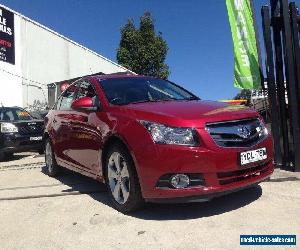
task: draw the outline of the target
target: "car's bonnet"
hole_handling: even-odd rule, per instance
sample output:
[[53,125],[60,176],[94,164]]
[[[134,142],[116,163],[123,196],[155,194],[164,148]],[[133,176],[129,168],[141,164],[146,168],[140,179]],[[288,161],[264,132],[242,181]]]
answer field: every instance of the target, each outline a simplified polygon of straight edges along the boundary
[[219,102],[198,100],[199,101],[175,101],[153,102],[134,104],[127,105],[123,107],[131,113],[133,112],[138,119],[148,119],[168,123],[167,121],[174,123],[180,123],[183,125],[194,124],[198,126],[207,122],[224,121],[224,120],[243,119],[249,117],[257,116],[257,113],[255,111],[244,106],[236,105],[230,105],[223,103]]

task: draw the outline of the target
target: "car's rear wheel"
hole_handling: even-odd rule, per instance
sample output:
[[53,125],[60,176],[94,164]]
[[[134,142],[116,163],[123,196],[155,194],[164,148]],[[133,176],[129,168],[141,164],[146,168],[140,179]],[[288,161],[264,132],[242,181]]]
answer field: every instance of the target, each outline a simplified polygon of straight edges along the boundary
[[48,137],[45,142],[45,160],[46,166],[49,176],[53,176],[52,177],[56,176],[60,172],[60,168],[57,164],[54,155],[51,141]]
[[128,213],[134,211],[138,209],[143,205],[144,201],[141,192],[138,178],[133,161],[130,155],[125,147],[119,144],[115,144],[117,145],[112,146],[108,152],[106,159],[106,181],[108,189],[109,194],[113,205],[117,210],[123,213]]

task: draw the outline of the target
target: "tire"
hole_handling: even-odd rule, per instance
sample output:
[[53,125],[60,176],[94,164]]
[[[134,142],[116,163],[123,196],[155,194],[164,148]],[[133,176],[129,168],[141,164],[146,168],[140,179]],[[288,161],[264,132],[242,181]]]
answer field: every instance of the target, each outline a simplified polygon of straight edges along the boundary
[[7,159],[11,159],[13,157],[14,153],[10,153],[12,152],[8,153],[4,153],[4,158]]
[[0,153],[0,161],[3,161],[4,159],[4,153]]
[[39,154],[41,155],[45,153],[44,146],[42,146],[38,151]]
[[48,137],[45,142],[45,160],[46,166],[48,173],[49,176],[53,177],[58,175],[60,171],[60,167],[58,166],[56,162],[55,157],[53,150],[52,144],[50,139]]
[[125,147],[120,144],[114,144],[108,151],[107,156],[105,162],[105,179],[107,186],[108,191],[110,198],[112,204],[115,209],[125,214],[137,210],[143,206],[144,202],[141,192],[139,181],[133,161],[128,151]]

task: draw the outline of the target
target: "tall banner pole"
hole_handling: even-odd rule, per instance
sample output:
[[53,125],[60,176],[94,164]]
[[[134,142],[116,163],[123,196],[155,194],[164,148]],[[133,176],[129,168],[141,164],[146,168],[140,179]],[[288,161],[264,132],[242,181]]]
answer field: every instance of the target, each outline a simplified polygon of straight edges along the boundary
[[261,89],[262,83],[262,73],[259,61],[259,53],[257,37],[255,29],[255,22],[253,13],[252,8],[252,4],[250,0],[226,0],[226,4],[228,12],[229,19],[233,42],[234,52],[234,86],[238,88],[245,89]]
[[253,0],[249,0],[252,12],[252,16],[254,25],[254,30],[256,38],[257,51],[258,55],[258,64],[260,73],[261,81],[261,87],[264,91],[265,89],[265,80],[263,72],[262,60],[261,56],[261,52],[259,36],[257,21],[255,13],[255,9],[253,4]]

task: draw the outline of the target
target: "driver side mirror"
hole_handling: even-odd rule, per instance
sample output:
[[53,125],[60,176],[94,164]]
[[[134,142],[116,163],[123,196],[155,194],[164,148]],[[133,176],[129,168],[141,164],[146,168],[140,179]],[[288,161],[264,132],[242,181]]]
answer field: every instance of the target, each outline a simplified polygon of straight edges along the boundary
[[97,97],[96,100],[96,104],[92,97],[83,97],[73,101],[73,102],[71,106],[72,109],[77,110],[94,111],[95,111],[99,110],[100,106],[100,103]]

